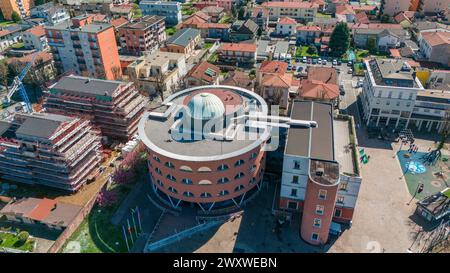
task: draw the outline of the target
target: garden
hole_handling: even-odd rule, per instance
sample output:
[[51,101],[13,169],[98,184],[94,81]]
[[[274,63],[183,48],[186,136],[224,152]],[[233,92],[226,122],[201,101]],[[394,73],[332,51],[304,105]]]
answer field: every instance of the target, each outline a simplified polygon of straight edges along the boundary
[[167,36],[171,36],[177,31],[176,27],[169,27],[165,29],[165,31],[167,35]]
[[[295,57],[304,57],[302,56],[311,57],[316,57],[320,56],[318,54],[317,48],[314,46],[299,46],[296,48]],[[313,47],[316,49],[314,51]]]
[[146,173],[146,154],[144,151],[143,145],[139,145],[134,151],[129,153],[124,159],[122,163],[112,176],[112,183],[100,192],[98,196],[97,201],[90,213],[78,228],[66,242],[61,251],[64,252],[99,253],[121,253],[128,252],[124,241],[121,226],[116,226],[111,224],[111,219],[137,181],[139,181]]
[[0,248],[6,248],[18,250],[23,251],[32,252],[34,248],[35,244],[34,240],[30,238],[29,233],[25,231],[21,231],[18,229],[14,231],[0,231]]

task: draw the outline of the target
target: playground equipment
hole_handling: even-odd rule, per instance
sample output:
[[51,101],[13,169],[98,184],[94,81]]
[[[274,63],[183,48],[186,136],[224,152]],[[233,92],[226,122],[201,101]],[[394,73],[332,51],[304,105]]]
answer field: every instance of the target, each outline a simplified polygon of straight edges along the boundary
[[365,153],[364,149],[360,149],[359,152],[360,156],[360,160],[363,164],[367,164],[369,161],[369,156],[365,154]]

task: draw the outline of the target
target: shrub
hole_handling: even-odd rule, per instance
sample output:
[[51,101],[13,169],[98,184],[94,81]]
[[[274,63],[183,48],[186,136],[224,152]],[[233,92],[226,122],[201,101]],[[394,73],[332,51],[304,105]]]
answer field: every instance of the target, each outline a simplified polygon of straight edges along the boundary
[[27,241],[29,237],[29,233],[25,231],[21,231],[17,236],[18,237],[18,241],[23,244]]

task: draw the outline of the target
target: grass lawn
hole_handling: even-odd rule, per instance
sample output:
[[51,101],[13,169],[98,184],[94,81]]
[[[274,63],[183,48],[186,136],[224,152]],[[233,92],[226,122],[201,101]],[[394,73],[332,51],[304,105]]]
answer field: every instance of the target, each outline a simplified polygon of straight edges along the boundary
[[165,29],[167,35],[170,36],[174,34],[177,30],[176,27],[169,27]]
[[16,49],[20,49],[24,47],[24,43],[20,42],[18,43],[16,43],[12,45],[11,44],[11,48]]
[[228,14],[225,14],[219,21],[218,23],[232,23],[233,19],[233,17]]
[[211,48],[214,44],[215,43],[205,42],[204,44],[204,48],[207,49]]
[[310,54],[306,51],[308,51],[308,46],[301,46],[296,48],[295,57],[304,57],[302,56],[311,57],[317,57],[320,55],[316,54]]
[[191,15],[197,11],[197,9],[193,7],[185,6],[187,7],[182,7],[182,11],[181,9],[182,15]]
[[359,76],[364,76],[364,69],[362,65],[362,63],[356,63],[354,66],[354,75]]
[[320,13],[316,13],[316,17],[319,18],[326,18],[331,19],[332,17],[331,15],[327,14]]
[[114,214],[121,203],[126,196],[130,189],[124,186],[120,186],[115,188],[119,194],[119,200],[112,206],[103,208],[95,205],[88,216],[85,219],[79,227],[66,242],[65,246],[61,249],[64,252],[68,251],[67,246],[71,241],[77,241],[80,245],[80,253],[122,253],[127,252],[126,245],[123,238],[123,232],[121,226],[115,226],[111,224],[111,218]]
[[363,58],[365,58],[370,55],[369,51],[368,50],[364,50],[358,49],[355,51],[356,61],[357,62],[362,62]]
[[17,24],[12,21],[0,21],[0,27],[5,27],[13,25],[14,25]]
[[34,241],[30,239],[28,239],[24,244],[20,243],[16,235],[15,234],[7,233],[0,232],[0,238],[1,244],[0,242],[0,247],[3,247],[17,249],[25,251],[32,251],[34,247]]
[[218,55],[219,54],[215,53],[208,58],[208,62],[212,63],[213,64],[217,62],[218,60]]

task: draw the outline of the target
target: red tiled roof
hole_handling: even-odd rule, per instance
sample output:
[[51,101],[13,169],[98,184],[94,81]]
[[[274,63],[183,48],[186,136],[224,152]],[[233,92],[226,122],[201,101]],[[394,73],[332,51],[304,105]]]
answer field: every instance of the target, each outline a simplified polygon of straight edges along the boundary
[[295,19],[288,17],[283,17],[279,19],[278,24],[295,24],[293,25],[297,24],[297,21]]
[[422,37],[431,47],[443,44],[450,44],[450,32],[440,31],[438,32],[428,32],[422,33]]
[[282,75],[274,74],[270,74],[262,78],[262,85],[264,86],[277,87],[284,88],[288,88],[292,86],[292,74],[286,74]]
[[404,28],[399,24],[395,24],[381,23],[369,23],[368,26],[369,29],[400,29]]
[[257,15],[261,12],[264,17],[270,16],[269,15],[269,10],[267,8],[263,7],[259,6],[261,7],[254,7],[252,10],[252,16],[250,17],[257,17]]
[[352,5],[353,10],[358,11],[368,12],[372,11],[378,7],[375,5]]
[[301,25],[296,28],[297,31],[320,31],[322,30],[321,27],[317,26],[309,26]]
[[256,44],[242,43],[222,43],[219,49],[219,50],[226,51],[231,51],[250,52],[256,52],[257,47]]
[[339,89],[338,85],[334,84],[330,84],[324,83],[320,81],[314,80],[302,80],[299,90],[299,94],[301,97],[315,99],[322,99],[331,100],[336,99],[339,95]]
[[208,21],[210,18],[210,16],[204,12],[200,10],[201,11],[198,11],[191,15],[191,17],[194,16],[200,17],[202,19]]
[[[187,77],[191,77],[196,79],[205,81],[211,84],[213,84],[216,79],[220,76],[220,68],[216,66],[205,61],[200,63],[196,65],[188,72]],[[215,72],[213,77],[205,72],[209,69]]]
[[231,26],[231,24],[214,23],[203,23],[198,25],[199,28],[208,28],[225,29],[229,29]]
[[45,198],[40,201],[36,207],[27,214],[27,217],[34,220],[41,221],[47,217],[50,213],[52,209],[56,206],[57,202],[56,200],[53,200]]
[[40,37],[45,36],[45,31],[44,26],[36,26],[26,31],[27,32],[32,34],[32,35]]
[[264,7],[270,7],[291,8],[307,9],[318,8],[319,6],[318,4],[306,2],[281,2],[275,1],[277,2],[266,2],[261,5]]
[[401,55],[399,50],[397,49],[390,49],[390,53],[392,57],[397,58],[401,58]]
[[259,67],[259,72],[266,73],[272,73],[281,74],[279,75],[285,74],[288,65],[286,62],[276,61],[264,61],[263,63],[262,61],[260,68]]
[[111,21],[111,24],[116,28],[120,27],[120,26],[124,25],[129,22],[126,18],[122,17],[117,18],[119,19],[115,19]]
[[346,5],[342,5],[336,6],[336,14],[344,15],[349,14],[355,14],[354,10],[353,10],[352,6],[345,4]]
[[106,19],[107,16],[103,14],[98,13],[94,15],[93,20],[93,21],[102,22]]
[[308,67],[308,80],[316,80],[321,82],[333,84],[337,84],[338,80],[336,69],[331,67],[316,67],[310,66],[312,67]]
[[365,12],[360,12],[355,15],[356,22],[360,23],[367,24],[370,22],[368,17]]

